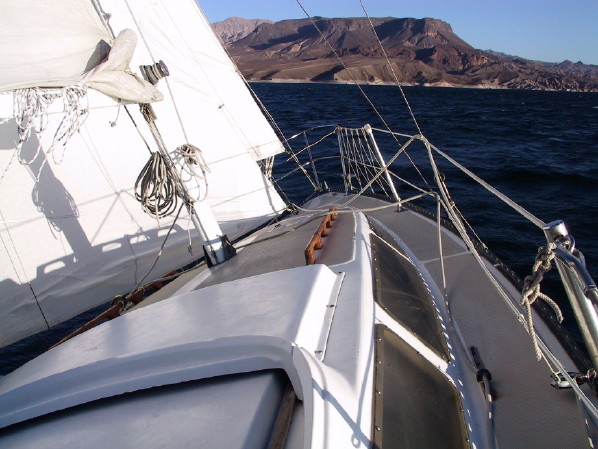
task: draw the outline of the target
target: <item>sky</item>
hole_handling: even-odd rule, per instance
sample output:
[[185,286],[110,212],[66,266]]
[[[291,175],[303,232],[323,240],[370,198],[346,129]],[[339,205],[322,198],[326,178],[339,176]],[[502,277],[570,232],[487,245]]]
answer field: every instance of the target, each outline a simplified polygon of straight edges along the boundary
[[[456,34],[475,48],[486,50],[490,49],[529,59],[550,62],[560,62],[567,59],[574,62],[581,61],[587,64],[598,64],[598,0],[361,0],[370,17],[412,17],[417,18],[430,17],[443,20],[449,23]],[[306,17],[296,0],[198,0],[210,22],[222,21],[229,17],[258,18],[276,21]],[[299,0],[311,16],[334,17],[361,17],[365,15],[359,0]]]

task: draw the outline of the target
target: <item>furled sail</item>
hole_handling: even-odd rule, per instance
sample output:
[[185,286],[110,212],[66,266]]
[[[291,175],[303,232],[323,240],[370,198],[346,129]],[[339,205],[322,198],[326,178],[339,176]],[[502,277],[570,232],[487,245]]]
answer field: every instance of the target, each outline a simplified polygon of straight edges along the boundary
[[0,70],[0,91],[10,91],[21,88],[42,87],[66,87],[78,83],[83,83],[115,98],[131,102],[152,102],[162,100],[162,94],[148,82],[126,71],[136,45],[136,35],[130,30],[125,30],[109,45],[113,40],[97,13],[91,2],[60,0],[49,3],[27,0],[16,2],[2,2],[2,43],[0,47],[0,60],[4,61]]
[[[208,21],[193,0],[91,1],[0,0],[0,54],[5,62],[0,71],[0,146],[0,347],[62,321],[133,288],[148,271],[170,227],[172,231],[152,275],[158,276],[204,255],[185,208],[175,224],[172,216],[156,220],[145,214],[134,196],[134,181],[157,144],[135,102],[153,102],[159,134],[170,152],[188,144],[199,150],[202,170],[180,170],[194,199],[208,205],[224,233],[233,239],[261,224],[284,209],[285,205],[255,161],[280,153],[284,149],[212,31]],[[162,59],[171,73],[155,87],[134,74],[140,66],[153,64]]]

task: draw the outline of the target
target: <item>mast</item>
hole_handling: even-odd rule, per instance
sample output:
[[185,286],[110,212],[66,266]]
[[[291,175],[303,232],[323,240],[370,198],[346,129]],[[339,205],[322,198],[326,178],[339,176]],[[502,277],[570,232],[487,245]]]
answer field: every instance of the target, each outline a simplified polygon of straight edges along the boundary
[[[171,182],[175,185],[175,193],[183,202],[187,209],[189,216],[203,243],[203,248],[206,261],[209,267],[222,263],[229,259],[236,254],[236,250],[228,238],[222,231],[209,206],[203,201],[195,201],[190,194],[187,187],[180,177],[176,168],[175,163],[165,145],[156,123],[157,117],[151,104],[139,104],[141,112],[147,123],[167,169],[165,172],[166,176],[171,178]],[[169,75],[164,63],[161,61],[153,66],[141,66],[142,72],[147,81],[155,86],[162,77]]]

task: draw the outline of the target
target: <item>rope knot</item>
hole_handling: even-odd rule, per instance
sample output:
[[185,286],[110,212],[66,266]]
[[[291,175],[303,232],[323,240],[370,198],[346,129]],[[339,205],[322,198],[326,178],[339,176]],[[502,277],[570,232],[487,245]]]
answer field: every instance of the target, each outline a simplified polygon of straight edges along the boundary
[[559,323],[563,321],[563,316],[559,307],[553,299],[541,292],[540,285],[545,273],[547,273],[552,267],[552,261],[555,257],[554,249],[556,248],[556,244],[550,243],[546,246],[542,246],[538,250],[532,270],[532,274],[525,277],[520,305],[526,309],[528,333],[530,333],[537,359],[540,360],[542,355],[533,326],[531,305],[539,298],[548,304],[553,310]]

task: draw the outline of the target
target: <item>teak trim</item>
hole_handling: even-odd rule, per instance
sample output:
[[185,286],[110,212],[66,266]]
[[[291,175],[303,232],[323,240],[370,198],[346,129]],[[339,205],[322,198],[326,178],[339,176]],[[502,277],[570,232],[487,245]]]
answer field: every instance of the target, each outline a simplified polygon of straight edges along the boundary
[[306,263],[306,265],[310,265],[315,263],[315,258],[314,251],[323,247],[322,238],[328,235],[328,228],[332,227],[334,221],[337,217],[338,213],[332,213],[337,210],[336,206],[331,206],[329,210],[331,213],[327,214],[323,219],[304,251]]

